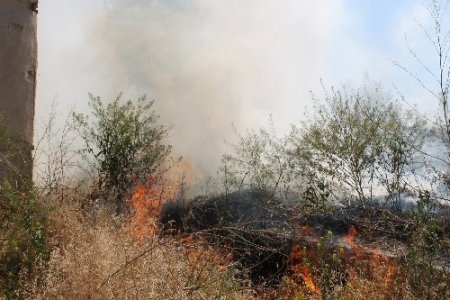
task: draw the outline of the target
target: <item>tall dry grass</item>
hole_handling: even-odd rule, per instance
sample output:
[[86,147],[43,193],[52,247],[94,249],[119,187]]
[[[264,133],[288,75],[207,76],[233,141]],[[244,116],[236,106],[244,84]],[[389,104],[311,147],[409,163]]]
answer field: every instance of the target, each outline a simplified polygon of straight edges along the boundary
[[203,245],[193,243],[186,245],[179,241],[168,239],[150,238],[143,242],[135,240],[130,234],[129,222],[125,219],[112,219],[104,208],[98,211],[95,223],[79,209],[77,203],[62,203],[51,211],[50,218],[52,226],[51,237],[53,250],[45,275],[44,285],[40,288],[31,288],[28,297],[34,299],[252,299],[251,293],[236,277],[236,269],[230,265],[225,267],[218,265],[214,250]]
[[[95,219],[85,209],[81,209],[80,201],[70,198],[81,199],[83,196],[67,197],[64,202],[47,196],[40,199],[50,208],[49,213],[50,224],[49,233],[51,256],[41,282],[29,281],[24,294],[27,299],[238,299],[415,299],[419,299],[406,279],[403,266],[397,265],[394,275],[387,265],[371,263],[369,273],[365,267],[358,268],[355,264],[342,266],[343,276],[340,281],[326,280],[332,275],[330,266],[317,261],[317,266],[311,261],[311,280],[321,287],[321,291],[314,293],[305,281],[304,276],[286,275],[278,286],[252,286],[245,274],[231,261],[226,259],[223,254],[200,239],[192,238],[160,237],[136,238],[133,217],[113,218],[107,208],[97,208]],[[324,289],[323,283],[330,285]],[[440,299],[431,295],[431,299]],[[311,253],[317,257],[319,253]]]

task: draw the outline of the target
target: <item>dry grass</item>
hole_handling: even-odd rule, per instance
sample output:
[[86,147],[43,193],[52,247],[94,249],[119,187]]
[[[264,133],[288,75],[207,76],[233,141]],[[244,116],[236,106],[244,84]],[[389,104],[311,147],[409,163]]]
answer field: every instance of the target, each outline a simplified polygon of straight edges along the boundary
[[[137,239],[133,234],[132,222],[127,219],[112,219],[106,210],[99,211],[95,222],[78,208],[77,202],[66,203],[57,205],[50,213],[52,254],[44,275],[44,282],[37,288],[38,284],[34,282],[29,284],[27,298],[32,299],[326,299],[418,299],[406,281],[401,268],[395,269],[395,274],[387,275],[391,271],[386,264],[372,264],[369,270],[345,264],[343,280],[330,285],[326,297],[323,291],[313,292],[302,276],[286,275],[278,287],[253,287],[242,272],[222,253],[199,240],[189,238],[159,238]],[[312,280],[320,287],[329,270],[323,267],[311,268]],[[48,199],[47,203],[55,203]]]
[[36,290],[28,297],[36,299],[251,299],[251,292],[242,286],[236,278],[236,269],[231,266],[222,266],[217,263],[217,256],[214,250],[197,244],[184,245],[179,241],[154,238],[148,240],[144,243],[133,240],[129,233],[130,229],[118,224],[129,224],[123,220],[110,221],[105,212],[99,214],[95,225],[77,209],[75,205],[63,205],[53,211],[51,217],[54,229],[52,233],[54,247],[45,277],[45,285],[40,290]]

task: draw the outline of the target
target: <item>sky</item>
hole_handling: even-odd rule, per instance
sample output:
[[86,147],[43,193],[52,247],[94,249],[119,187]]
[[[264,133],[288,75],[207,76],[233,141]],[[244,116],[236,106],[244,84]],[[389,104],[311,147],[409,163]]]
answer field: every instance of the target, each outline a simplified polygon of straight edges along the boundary
[[311,92],[321,93],[323,84],[327,87],[356,86],[378,83],[395,96],[399,93],[407,98],[408,104],[430,114],[439,106],[411,77],[394,65],[393,60],[424,77],[425,83],[429,80],[408,52],[405,39],[427,63],[435,64],[432,48],[417,24],[430,25],[426,8],[427,2],[422,0],[257,0],[41,0],[39,10],[38,40],[39,48],[38,85],[36,107],[36,140],[41,132],[52,103],[57,103],[58,119],[62,122],[71,110],[87,111],[88,93],[100,96],[107,101],[122,93],[127,100],[146,94],[157,102],[155,108],[161,116],[161,122],[172,127],[169,140],[177,154],[184,156],[203,175],[213,175],[222,156],[236,137],[235,128],[242,134],[248,129],[265,126],[271,118],[280,134],[284,134],[311,110]]

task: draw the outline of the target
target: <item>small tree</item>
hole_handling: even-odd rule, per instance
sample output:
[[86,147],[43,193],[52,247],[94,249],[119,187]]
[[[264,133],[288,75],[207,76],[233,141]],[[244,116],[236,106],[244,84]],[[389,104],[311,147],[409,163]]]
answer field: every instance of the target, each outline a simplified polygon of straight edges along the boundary
[[[416,60],[418,64],[422,69],[424,76],[421,77],[404,66],[396,62],[393,63],[409,74],[423,88],[432,96],[436,99],[440,109],[440,117],[436,124],[442,131],[442,135],[450,142],[449,92],[450,86],[450,28],[443,28],[448,18],[447,14],[448,10],[449,0],[430,0],[428,7],[428,12],[431,18],[432,24],[431,28],[427,28],[424,24],[419,24],[425,36],[429,41],[435,52],[434,65],[427,65],[426,63],[410,45],[406,38],[406,44],[412,57]],[[428,84],[425,80],[427,76],[432,79]]]
[[273,124],[268,129],[262,128],[257,131],[248,131],[245,136],[238,135],[239,141],[233,145],[233,152],[223,155],[222,162],[223,181],[226,193],[231,190],[254,189],[269,190],[275,193],[284,193],[286,198],[292,184],[291,162],[292,158],[289,154],[290,145],[289,140],[285,137],[280,138],[276,136],[275,130]]
[[411,111],[404,111],[399,108],[392,105],[386,117],[384,125],[380,130],[382,131],[381,139],[382,138],[383,151],[377,159],[377,163],[378,167],[376,177],[379,182],[385,189],[387,193],[386,203],[391,202],[395,208],[400,209],[401,194],[405,192],[410,178],[407,177],[413,174],[418,167],[422,167],[424,163],[423,159],[420,159],[422,153],[422,148],[427,134],[426,121],[418,116],[417,114]]
[[144,95],[135,101],[121,102],[121,94],[112,102],[105,106],[100,98],[90,95],[90,106],[92,110],[91,114],[93,118],[92,122],[87,115],[80,113],[73,113],[75,127],[87,146],[82,149],[83,154],[87,155],[94,159],[94,165],[97,173],[99,191],[106,195],[113,200],[118,212],[122,212],[124,208],[124,197],[133,185],[147,181],[149,175],[153,174],[160,168],[162,163],[171,151],[171,147],[162,143],[169,130],[158,123],[159,116],[155,114],[153,107],[154,101],[148,101]]
[[389,193],[401,192],[401,178],[406,172],[406,166],[410,163],[415,150],[420,148],[422,122],[417,118],[408,119],[399,107],[385,100],[385,95],[378,90],[371,92],[363,90],[349,92],[332,90],[323,101],[316,99],[319,103],[313,119],[302,123],[302,128],[296,128],[291,137],[297,146],[295,155],[299,158],[298,163],[308,165],[312,174],[336,183],[357,199],[360,204],[364,204],[373,199],[373,191],[377,184],[386,187]]
[[[428,119],[434,128],[431,132],[433,138],[437,138],[440,146],[444,146],[440,153],[437,154],[424,152],[424,154],[430,162],[433,161],[444,165],[429,172],[435,177],[436,175],[448,185],[450,184],[450,172],[449,170],[450,162],[448,158],[450,154],[450,108],[449,103],[450,81],[450,30],[448,20],[449,6],[450,0],[430,0],[427,7],[431,23],[430,26],[418,22],[418,26],[422,29],[424,37],[428,40],[434,55],[428,56],[420,55],[416,48],[410,45],[409,40],[405,38],[406,45],[413,59],[416,61],[419,70],[418,74],[408,67],[396,61],[392,62],[397,66],[411,76],[423,89],[429,93],[439,111],[438,117]],[[429,181],[434,181],[434,178],[430,178]],[[437,149],[436,144],[433,148]]]

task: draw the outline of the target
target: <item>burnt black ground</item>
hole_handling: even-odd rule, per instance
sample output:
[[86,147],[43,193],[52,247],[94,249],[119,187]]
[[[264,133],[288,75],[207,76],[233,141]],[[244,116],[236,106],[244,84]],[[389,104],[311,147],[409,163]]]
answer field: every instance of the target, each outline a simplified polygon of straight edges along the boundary
[[292,249],[294,241],[294,235],[287,218],[280,208],[280,203],[274,199],[269,192],[258,190],[247,190],[214,197],[198,197],[186,202],[176,200],[168,202],[162,207],[159,220],[164,233],[190,233],[201,234],[210,242],[219,245],[228,245],[235,259],[250,275],[253,282],[276,282],[284,272],[286,267],[285,263]]

